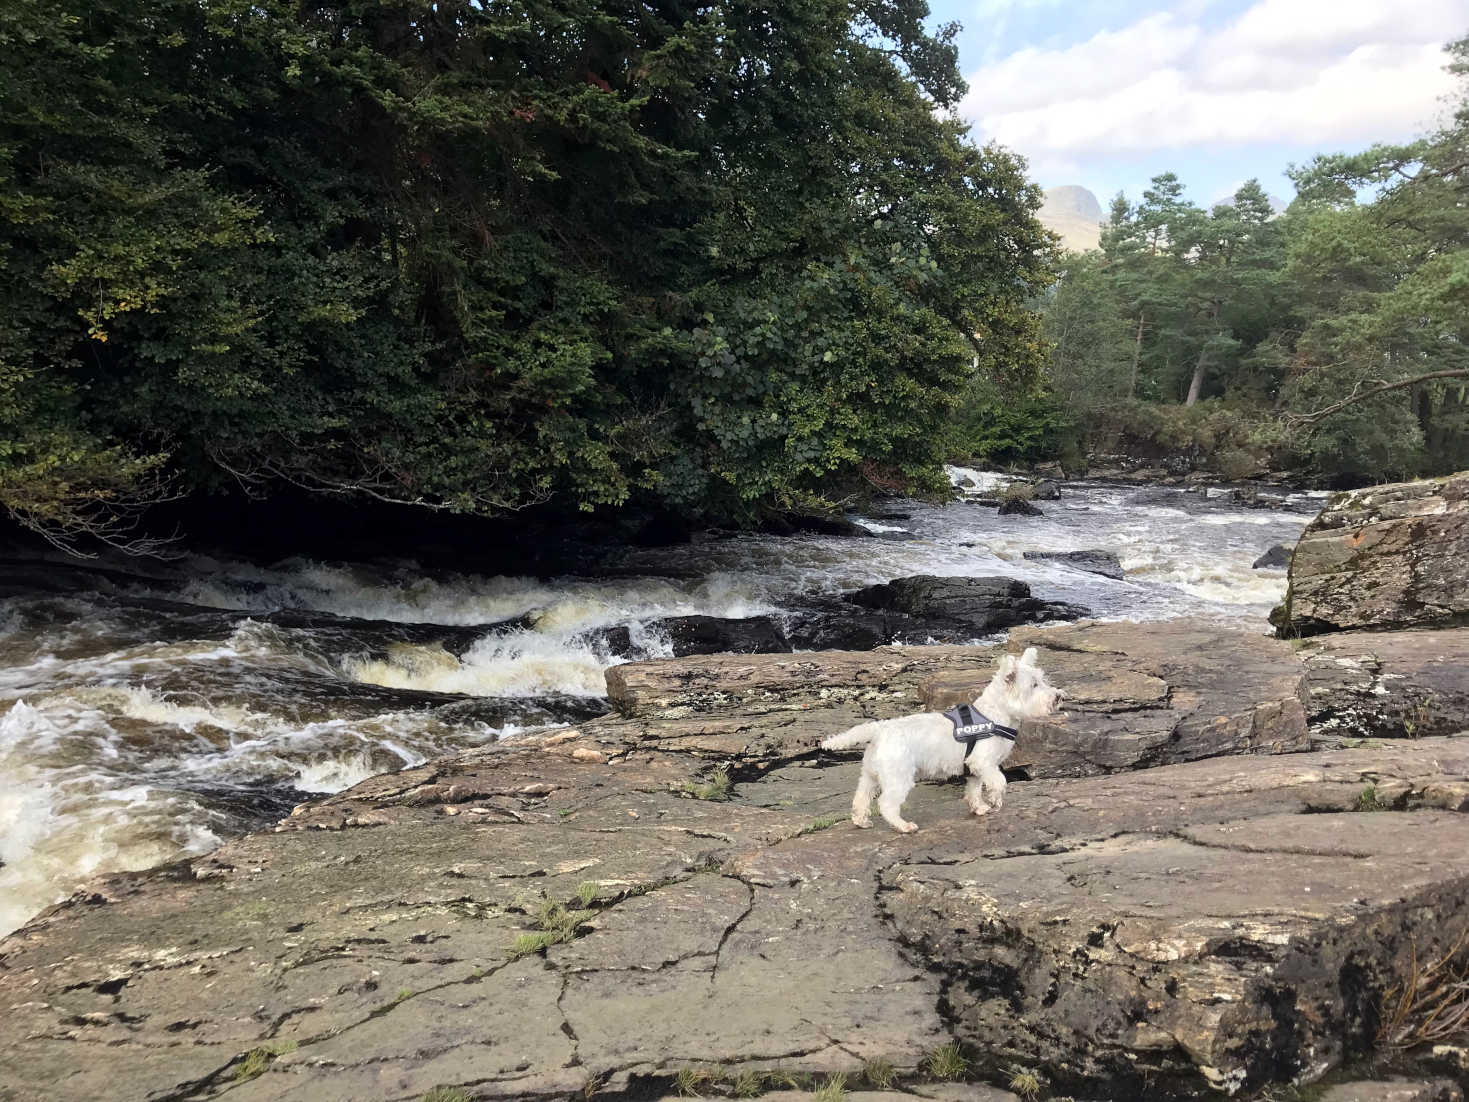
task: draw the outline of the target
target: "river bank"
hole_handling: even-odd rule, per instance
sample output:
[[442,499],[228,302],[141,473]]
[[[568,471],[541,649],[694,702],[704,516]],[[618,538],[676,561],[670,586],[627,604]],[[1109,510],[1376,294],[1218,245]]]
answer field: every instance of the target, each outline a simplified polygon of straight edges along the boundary
[[[405,559],[248,561],[217,550],[162,564],[10,557],[0,570],[0,930],[10,930],[96,873],[140,868],[207,851],[230,837],[269,824],[307,797],[334,793],[372,776],[607,711],[604,671],[617,663],[689,652],[676,622],[743,621],[751,647],[778,637],[795,650],[928,640],[938,626],[888,613],[841,603],[840,595],[910,575],[1008,577],[1028,586],[1035,599],[1079,606],[1095,617],[1161,620],[1188,614],[1258,627],[1284,590],[1284,569],[1252,570],[1252,562],[1271,544],[1294,541],[1320,500],[1305,494],[1263,510],[1171,489],[1068,483],[1040,516],[1004,516],[977,501],[1005,485],[1004,475],[955,470],[955,481],[976,481],[975,490],[949,507],[896,501],[851,524],[871,536],[703,534],[697,542],[653,547],[623,544],[576,552],[583,574],[488,574],[446,569],[444,547],[423,563]],[[1101,547],[1116,556],[1119,577],[1106,577],[1064,561],[1026,557]],[[975,641],[997,629],[981,627],[936,634],[943,642]],[[852,627],[872,625],[866,643],[853,642]],[[727,646],[728,628],[707,649]]]

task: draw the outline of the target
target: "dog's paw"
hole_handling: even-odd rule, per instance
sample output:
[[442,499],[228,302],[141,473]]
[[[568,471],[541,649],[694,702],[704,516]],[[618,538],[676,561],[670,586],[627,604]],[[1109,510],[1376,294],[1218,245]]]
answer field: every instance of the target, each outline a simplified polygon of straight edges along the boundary
[[852,817],[853,826],[863,829],[871,828],[872,821],[870,817]]
[[989,813],[992,809],[988,804],[983,803],[969,805],[971,812],[976,816],[982,816]]
[[910,821],[904,822],[896,829],[903,833],[912,833],[918,830],[917,824]]

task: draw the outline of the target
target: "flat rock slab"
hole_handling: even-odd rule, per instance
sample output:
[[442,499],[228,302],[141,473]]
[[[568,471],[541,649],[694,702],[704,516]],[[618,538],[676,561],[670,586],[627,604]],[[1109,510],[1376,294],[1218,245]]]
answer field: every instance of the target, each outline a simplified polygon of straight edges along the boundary
[[[1372,1043],[1366,1017],[1405,976],[1410,953],[1429,954],[1469,932],[1469,818],[1434,808],[1435,787],[1469,784],[1469,740],[1423,739],[1342,751],[1271,757],[1223,757],[1120,775],[1017,783],[1003,811],[975,820],[956,785],[922,784],[909,803],[920,832],[858,831],[834,813],[855,785],[857,766],[789,759],[734,783],[728,801],[690,798],[681,786],[700,777],[698,756],[622,746],[608,763],[581,763],[565,749],[597,735],[590,724],[573,739],[550,736],[377,779],[205,856],[149,873],[106,878],[0,943],[0,1095],[8,1102],[91,1098],[418,1099],[435,1086],[461,1085],[472,1099],[574,1098],[599,1089],[672,1095],[679,1068],[701,1069],[731,1090],[741,1074],[847,1075],[854,1088],[867,1061],[892,1063],[905,1089],[940,1098],[980,1097],[975,1080],[1004,1085],[1018,1064],[1082,1098],[1168,1098],[1322,1072]],[[969,1061],[970,1094],[952,1094],[923,1070],[936,1047],[958,1042]],[[1400,812],[1349,813],[1366,785],[1397,792]]]
[[1291,558],[1287,599],[1271,618],[1285,635],[1310,635],[1345,629],[1459,625],[1469,618],[1469,471],[1449,476],[1351,491],[1331,498],[1317,519],[1306,528]]
[[1455,733],[1469,727],[1469,631],[1462,629],[1422,629],[1405,631],[1335,633],[1311,638],[1298,652],[1307,669],[1309,721],[1316,736],[1343,739],[1370,737],[1417,737]]
[[[1153,624],[1110,623],[1069,625],[1058,629],[1029,627],[1012,632],[1007,648],[1014,653],[1034,645],[1049,679],[1067,693],[1065,715],[1026,723],[1006,768],[1023,768],[1031,777],[1082,776],[1239,753],[1281,753],[1307,748],[1305,670],[1291,647],[1277,640],[1186,621]],[[920,687],[927,710],[942,710],[978,697],[990,671],[945,671],[925,678]]]
[[1458,1085],[1449,1080],[1425,1080],[1391,1079],[1353,1082],[1330,1087],[1320,1097],[1320,1102],[1463,1102],[1464,1096]]

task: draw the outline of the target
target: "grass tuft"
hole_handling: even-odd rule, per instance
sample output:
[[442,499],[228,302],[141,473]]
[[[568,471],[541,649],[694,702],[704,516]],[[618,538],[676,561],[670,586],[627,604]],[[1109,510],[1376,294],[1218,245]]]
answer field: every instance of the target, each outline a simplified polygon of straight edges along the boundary
[[722,801],[729,798],[731,783],[728,768],[721,765],[710,777],[705,784],[697,784],[692,781],[684,781],[683,792],[696,799],[710,801]]
[[463,1088],[453,1087],[436,1087],[431,1089],[422,1096],[421,1102],[471,1102],[471,1097]]
[[738,1073],[733,1080],[731,1087],[733,1097],[740,1098],[754,1098],[761,1094],[765,1078],[759,1071],[751,1070],[745,1070]]
[[1038,1075],[1033,1070],[1023,1067],[1016,1067],[1011,1069],[1009,1084],[1009,1089],[1023,1099],[1032,1100],[1038,1097],[1041,1091],[1041,1081]]
[[675,1077],[675,1086],[679,1095],[683,1097],[697,1097],[702,1096],[704,1090],[711,1084],[713,1077],[707,1070],[699,1068],[680,1068]]
[[844,821],[845,816],[839,815],[818,818],[797,832],[797,837],[827,830]]
[[956,1080],[962,1078],[968,1070],[968,1061],[957,1043],[951,1042],[939,1047],[929,1054],[925,1062],[926,1069],[933,1078],[944,1080]]
[[595,881],[586,881],[577,886],[577,897],[583,908],[588,908],[596,901],[601,886]]
[[896,1071],[892,1063],[882,1058],[872,1058],[865,1063],[863,1069],[863,1077],[868,1084],[880,1090],[888,1090],[896,1081]]
[[835,1073],[830,1075],[817,1087],[811,1093],[812,1097],[819,1102],[844,1102],[847,1096],[846,1087],[846,1076],[842,1073]]
[[577,929],[596,913],[590,910],[569,909],[557,901],[543,898],[521,905],[531,916],[540,930],[518,935],[510,947],[511,956],[517,959],[546,949],[554,945],[574,940],[578,936]]

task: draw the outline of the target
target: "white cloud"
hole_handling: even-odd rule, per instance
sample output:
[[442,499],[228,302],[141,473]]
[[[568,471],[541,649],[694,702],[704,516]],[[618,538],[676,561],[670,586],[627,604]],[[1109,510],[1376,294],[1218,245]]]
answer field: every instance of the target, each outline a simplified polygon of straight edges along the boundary
[[970,91],[958,109],[983,138],[996,140],[1029,157],[1036,168],[1056,170],[1099,155],[1204,147],[1224,149],[1258,143],[1294,144],[1329,150],[1410,137],[1431,127],[1455,81],[1444,70],[1443,43],[1463,33],[1469,23],[1460,0],[1425,0],[1398,6],[1377,0],[1258,0],[1227,25],[1206,28],[1194,13],[1157,12],[1064,49],[1026,48],[984,66],[969,77]]

